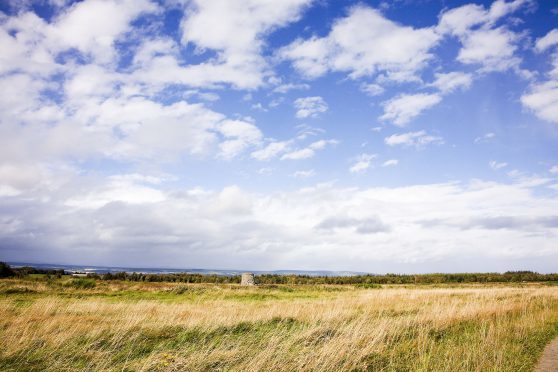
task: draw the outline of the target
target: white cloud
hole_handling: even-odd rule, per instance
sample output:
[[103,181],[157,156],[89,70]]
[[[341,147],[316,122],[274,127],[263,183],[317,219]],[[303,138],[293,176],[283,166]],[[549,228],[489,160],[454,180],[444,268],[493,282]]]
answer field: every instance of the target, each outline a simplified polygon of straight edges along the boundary
[[506,168],[508,164],[504,162],[498,162],[493,160],[489,162],[490,167],[494,170],[498,170],[504,168],[505,166]]
[[465,90],[469,88],[472,82],[472,75],[467,73],[459,72],[452,72],[448,73],[435,73],[435,81],[431,85],[439,89],[443,93],[450,93],[456,90],[460,89]]
[[377,96],[383,94],[385,90],[381,85],[373,83],[368,83],[370,84],[362,84],[360,87],[361,91],[365,92],[367,95],[372,96]]
[[502,27],[495,29],[477,30],[466,35],[463,39],[463,47],[458,53],[457,60],[466,64],[479,64],[483,65],[482,70],[486,72],[493,71],[502,71],[518,65],[520,59],[513,57],[517,48],[515,44],[518,40],[518,36],[512,32]]
[[[299,190],[251,193],[235,185],[216,190],[199,187],[184,190],[156,172],[161,164],[188,157],[231,159],[248,153],[253,160],[308,159],[338,143],[334,139],[320,139],[324,130],[301,125],[294,138],[282,141],[266,139],[254,120],[242,117],[245,106],[226,107],[239,114],[227,115],[210,108],[219,97],[212,88],[268,89],[270,94],[309,89],[307,84],[282,84],[274,72],[266,39],[275,30],[299,19],[308,1],[189,1],[182,24],[185,45],[164,34],[159,21],[133,22],[144,14],[160,20],[159,4],[142,0],[87,0],[56,11],[48,21],[22,8],[16,15],[0,15],[0,86],[0,135],[0,245],[4,256],[48,261],[59,260],[79,262],[88,257],[97,257],[100,246],[113,263],[136,264],[260,267],[266,265],[339,267],[384,267],[385,262],[437,262],[459,258],[470,240],[482,242],[466,254],[495,259],[557,255],[550,236],[555,233],[556,200],[553,196],[525,189],[542,185],[556,189],[548,180],[516,176],[515,184],[479,183],[366,188],[345,188],[322,184]],[[522,6],[522,1],[496,2],[487,10],[480,6],[479,18],[442,34],[432,28],[414,29],[390,21],[377,11],[361,5],[350,9],[348,16],[335,22],[326,37],[301,38],[277,53],[311,78],[328,72],[340,72],[375,83],[356,83],[366,94],[379,95],[395,81],[420,81],[420,72],[433,59],[433,49],[444,36],[454,32],[463,41],[462,62],[502,67],[515,59],[521,37],[511,32],[497,20]],[[440,101],[444,94],[470,86],[470,75],[457,71],[435,76],[433,85],[439,93],[401,95],[384,103],[383,119],[401,126]],[[520,101],[543,120],[558,122],[558,86],[555,80],[534,83]],[[443,138],[418,131],[385,137],[385,144],[418,147],[443,143]],[[298,109],[303,117],[314,117],[329,109],[320,96],[317,102],[303,102]],[[350,172],[363,172],[373,166],[372,154],[363,154],[352,163]],[[545,51],[555,47],[555,31],[536,41],[536,50]],[[197,179],[190,160],[180,164],[180,171],[191,183]],[[314,169],[284,172],[298,178],[313,177]],[[242,167],[247,173],[271,174],[272,168]],[[253,90],[250,100],[257,103],[265,92]],[[217,90],[226,105],[229,91]],[[281,126],[271,129],[275,135],[288,130]],[[390,159],[381,166],[396,166],[397,159]],[[474,39],[488,34],[487,45]],[[217,171],[228,165],[216,160]],[[489,133],[474,142],[490,140]]]
[[423,111],[433,107],[441,101],[441,96],[438,94],[430,94],[421,93],[410,95],[404,94],[396,97],[383,103],[384,113],[380,118],[380,120],[387,121],[391,121],[394,125],[403,126],[409,122]]
[[0,18],[0,50],[2,50],[0,57],[0,73],[4,74],[10,72],[17,71],[25,73],[32,73],[36,75],[47,75],[55,72],[61,69],[55,63],[53,54],[50,50],[50,43],[46,35],[48,26],[46,22],[33,13],[27,12],[16,16]]
[[485,9],[482,5],[472,4],[468,4],[455,8],[449,9],[441,14],[438,26],[438,32],[443,33],[448,33],[459,36],[466,34],[472,30],[475,26],[483,25],[489,27],[502,18],[516,11],[522,7],[532,4],[532,0],[516,0],[512,1],[498,0],[493,2],[489,9]]
[[[0,107],[3,113],[0,129],[0,153],[5,160],[21,159],[49,161],[61,158],[82,159],[99,156],[108,158],[131,161],[150,159],[156,162],[172,161],[183,155],[193,155],[208,156],[217,145],[223,158],[231,158],[251,146],[258,145],[262,134],[254,124],[232,120],[199,104],[189,104],[184,101],[166,105],[138,96],[129,98],[120,96],[112,90],[111,77],[98,68],[82,68],[65,84],[66,92],[71,92],[72,96],[60,103],[46,101],[40,95],[46,84],[41,81],[33,80],[25,75],[13,75],[0,79],[4,83],[10,83],[10,92],[0,93]],[[92,71],[94,83],[80,82],[76,78],[83,71]]]
[[377,157],[377,155],[375,154],[370,154],[364,153],[359,155],[356,159],[355,163],[349,168],[350,173],[360,173],[364,172],[370,168],[373,159]]
[[554,29],[550,31],[544,36],[536,40],[535,49],[538,52],[542,52],[556,45],[558,45],[558,29]]
[[93,209],[101,207],[112,202],[122,202],[130,204],[136,204],[155,203],[160,202],[166,199],[165,195],[159,190],[155,189],[152,185],[148,186],[144,184],[156,184],[160,183],[160,179],[148,176],[133,174],[131,175],[120,175],[109,177],[106,185],[101,186],[97,189],[93,189],[88,194],[76,196],[65,201],[65,205],[72,207],[87,209],[91,208]]
[[521,8],[526,8],[533,2],[529,0],[517,0],[509,2],[502,0],[497,0],[487,9],[480,5],[468,4],[448,10],[441,14],[437,30],[441,34],[449,34],[458,37],[462,44],[456,60],[465,64],[473,64],[480,65],[481,72],[501,71],[511,68],[517,68],[521,60],[515,56],[518,41],[521,40],[521,36],[511,31],[505,26],[494,28],[496,22]]
[[307,118],[309,117],[314,118],[328,110],[328,106],[322,97],[318,96],[299,98],[294,101],[294,106],[296,109],[296,118]]
[[475,138],[474,143],[476,144],[485,143],[489,142],[496,137],[496,134],[491,132],[487,133],[485,133],[485,134],[479,137]]
[[183,31],[182,38],[184,43],[193,43],[199,47],[225,51],[228,57],[235,57],[237,53],[257,53],[264,43],[263,36],[273,30],[284,26],[291,22],[295,21],[300,17],[302,10],[311,2],[307,0],[289,0],[278,3],[271,1],[238,1],[209,0],[205,1],[195,1],[188,7],[181,25]]
[[13,186],[0,184],[0,197],[7,197],[16,196],[21,194],[21,192],[15,188]]
[[478,262],[483,262],[482,271],[498,271],[529,258],[537,270],[550,271],[557,255],[554,239],[547,238],[556,233],[558,201],[553,195],[535,193],[528,185],[485,182],[430,184],[400,187],[341,188],[330,185],[320,185],[292,191],[262,194],[249,192],[236,186],[229,186],[219,190],[193,189],[166,191],[153,184],[110,177],[83,185],[61,188],[55,193],[41,189],[2,198],[0,205],[0,234],[2,241],[10,241],[13,248],[3,250],[4,259],[16,261],[32,256],[39,261],[71,262],[77,260],[86,264],[109,264],[105,261],[83,261],[85,257],[98,257],[98,246],[109,256],[111,265],[141,266],[146,264],[171,267],[244,267],[252,269],[306,268],[343,269],[383,272],[405,267],[403,271],[472,270],[479,269]]
[[531,88],[529,92],[521,96],[521,100],[522,104],[533,111],[538,118],[551,122],[558,123],[558,81],[550,80],[543,83],[534,84]]
[[324,129],[316,127],[309,126],[308,124],[299,124],[294,127],[298,129],[298,131],[296,139],[301,140],[303,140],[309,137],[312,137],[317,136],[324,133]]
[[558,165],[553,165],[555,166],[552,166],[549,170],[550,173],[554,174],[558,174]]
[[316,151],[325,149],[327,145],[335,146],[339,141],[331,139],[329,140],[322,140],[316,141],[312,143],[307,147],[302,149],[298,149],[287,153],[282,156],[280,160],[298,160],[310,158],[314,156]]
[[306,6],[310,4],[311,0],[289,0],[280,2],[251,0],[247,1],[232,0],[228,1],[218,0],[200,1],[196,0],[188,3],[182,23],[182,40],[184,44],[193,43],[200,52],[209,49],[217,51],[219,57],[214,61],[198,65],[194,67],[183,69],[183,73],[192,72],[190,78],[194,79],[196,74],[200,74],[203,82],[228,82],[240,88],[254,88],[263,84],[263,79],[268,68],[267,63],[260,54],[265,43],[263,37],[276,29],[298,20]]
[[399,161],[396,159],[390,159],[382,163],[382,167],[392,167],[398,165]]
[[441,33],[449,33],[455,35],[462,35],[466,33],[474,26],[486,22],[487,14],[485,10],[481,5],[473,4],[467,4],[460,7],[449,9],[441,14],[438,26],[438,31]]
[[292,62],[295,68],[304,75],[311,78],[315,78],[324,74],[329,71],[340,71],[347,72],[352,79],[384,72],[387,78],[398,81],[416,80],[416,72],[422,69],[431,57],[429,50],[437,44],[439,37],[432,28],[415,29],[411,27],[402,26],[387,19],[378,11],[363,5],[359,5],[351,8],[347,17],[336,20],[327,36],[322,38],[314,37],[305,40],[299,39],[279,51],[279,56]]
[[[521,97],[521,101],[523,105],[533,111],[536,116],[543,120],[551,122],[558,123],[558,50],[551,55],[553,69],[547,73],[547,80],[532,84],[528,92],[524,93]],[[558,45],[558,29],[553,29],[543,37],[537,40],[535,50],[539,53]]]
[[106,0],[102,1],[83,1],[56,12],[50,24],[31,12],[23,12],[17,15],[0,19],[0,48],[2,52],[0,67],[0,72],[16,71],[37,74],[45,76],[56,72],[61,73],[72,68],[72,64],[65,65],[57,63],[54,58],[63,52],[78,53],[96,63],[107,64],[113,63],[117,54],[113,43],[131,29],[130,23],[140,15],[146,13],[153,13],[158,11],[158,7],[154,4],[147,0],[134,1],[130,0]]
[[312,169],[308,170],[301,170],[297,171],[292,174],[292,177],[297,178],[303,178],[301,179],[309,178],[315,176],[316,172]]
[[259,102],[251,105],[251,109],[258,111],[265,112],[269,111]]
[[129,29],[131,21],[143,12],[156,12],[157,8],[154,4],[146,0],[124,0],[120,1],[107,0],[103,1],[86,1],[75,4],[57,18],[54,27],[50,30],[52,37],[58,45],[62,45],[68,48],[76,48],[82,52],[90,55],[101,63],[111,62],[114,58],[114,51],[113,44],[118,37]]
[[313,150],[321,150],[325,148],[326,146],[331,145],[333,146],[338,144],[338,141],[333,139],[328,139],[330,140],[319,140],[314,142],[309,145],[309,148]]
[[296,84],[290,83],[288,84],[282,84],[278,86],[273,89],[273,92],[278,93],[284,94],[292,90],[308,90],[311,86],[307,84]]
[[255,151],[251,153],[251,157],[257,160],[262,161],[266,161],[271,159],[288,150],[291,143],[291,141],[275,141],[268,144],[268,145],[261,149]]
[[305,149],[300,149],[284,154],[281,158],[281,160],[298,160],[310,158],[314,156],[315,155],[315,151],[309,148],[303,148]]
[[237,120],[227,120],[219,124],[218,131],[227,139],[220,144],[220,156],[226,159],[232,159],[244,151],[248,146],[259,144],[262,138],[262,135],[259,129],[251,123]]
[[[115,59],[123,52],[114,43],[124,39],[133,42],[138,41],[139,28],[133,29],[132,21],[145,13],[158,14],[159,7],[148,1],[104,0],[79,2],[56,13],[50,24],[30,12],[2,18],[0,22],[0,46],[7,48],[0,58],[1,84],[10,86],[10,90],[0,94],[1,124],[0,152],[5,160],[53,161],[57,159],[84,159],[99,157],[130,161],[145,159],[167,162],[185,155],[209,155],[217,151],[219,156],[228,159],[237,156],[251,146],[259,145],[262,135],[255,124],[233,120],[200,104],[190,104],[185,101],[193,96],[199,99],[212,101],[219,98],[215,93],[195,90],[180,91],[180,99],[166,101],[160,95],[169,83],[178,84],[190,81],[188,75],[172,68],[185,69],[178,64],[179,48],[173,40],[162,37],[142,41],[137,48],[131,47],[127,51],[135,51],[131,69],[116,71]],[[171,68],[151,69],[158,63],[168,63]],[[194,79],[207,82],[202,75],[196,75]]]
[[308,128],[304,133],[307,133],[306,135],[300,135],[293,139],[285,141],[276,141],[274,140],[270,142],[264,147],[251,153],[251,157],[260,161],[268,161],[282,154],[281,160],[296,160],[310,158],[314,156],[316,151],[322,150],[329,146],[335,146],[339,141],[332,139],[314,141],[306,147],[301,149],[293,149],[293,147],[297,141],[301,141],[307,138],[309,130],[312,135],[316,133]]
[[268,105],[270,108],[274,108],[278,106],[282,103],[284,102],[284,97],[278,97],[278,98],[271,100]]
[[428,135],[425,131],[421,130],[423,131],[410,132],[399,134],[392,135],[384,139],[384,141],[387,145],[392,146],[402,145],[403,146],[413,146],[417,148],[421,148],[430,145],[440,145],[444,143],[443,138],[436,136]]

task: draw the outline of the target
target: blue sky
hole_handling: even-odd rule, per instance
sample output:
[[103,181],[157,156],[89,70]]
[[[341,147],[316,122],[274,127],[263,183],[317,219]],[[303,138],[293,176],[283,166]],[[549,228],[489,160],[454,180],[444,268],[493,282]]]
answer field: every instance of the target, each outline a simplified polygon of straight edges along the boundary
[[0,10],[0,259],[15,261],[134,266],[257,269],[321,269],[390,272],[557,270],[558,250],[558,5],[548,1],[373,1],[247,0],[241,1],[45,0],[2,2]]

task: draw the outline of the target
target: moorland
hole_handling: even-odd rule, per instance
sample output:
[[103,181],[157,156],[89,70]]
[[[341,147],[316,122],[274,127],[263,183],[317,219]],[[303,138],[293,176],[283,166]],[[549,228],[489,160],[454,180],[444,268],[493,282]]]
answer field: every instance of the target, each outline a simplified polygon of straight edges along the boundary
[[26,274],[0,279],[0,371],[32,370],[43,371],[78,370],[202,371],[209,370],[328,370],[415,371],[532,371],[546,343],[558,335],[558,287],[555,282],[384,284],[263,284],[245,288],[235,283],[193,283],[72,277],[68,275]]

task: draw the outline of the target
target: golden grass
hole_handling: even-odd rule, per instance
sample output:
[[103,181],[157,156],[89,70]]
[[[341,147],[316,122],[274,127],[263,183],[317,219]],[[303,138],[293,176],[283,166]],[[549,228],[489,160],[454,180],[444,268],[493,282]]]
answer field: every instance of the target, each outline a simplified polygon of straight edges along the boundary
[[[397,287],[369,290],[356,290],[349,287],[294,287],[291,292],[280,288],[241,288],[234,286],[190,285],[184,288],[188,295],[172,294],[177,285],[110,283],[89,291],[69,289],[44,283],[32,283],[21,281],[3,281],[1,288],[20,288],[19,293],[0,295],[0,370],[7,370],[189,370],[303,370],[526,371],[531,370],[544,346],[558,331],[558,287],[530,286],[524,287],[484,286],[468,286],[453,288]],[[135,296],[109,297],[106,293],[124,291]],[[140,299],[151,292],[162,293],[161,298]],[[23,287],[36,292],[25,293]]]

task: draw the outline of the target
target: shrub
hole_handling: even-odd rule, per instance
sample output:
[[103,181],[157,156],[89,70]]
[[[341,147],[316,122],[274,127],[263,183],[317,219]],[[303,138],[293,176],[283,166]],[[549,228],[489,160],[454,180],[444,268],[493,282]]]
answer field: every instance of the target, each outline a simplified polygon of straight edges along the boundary
[[15,276],[15,272],[12,269],[8,264],[4,262],[0,262],[0,277],[3,278],[7,277],[11,277]]
[[72,280],[66,284],[67,286],[79,289],[90,289],[95,288],[97,282],[93,279],[87,278],[78,278]]

